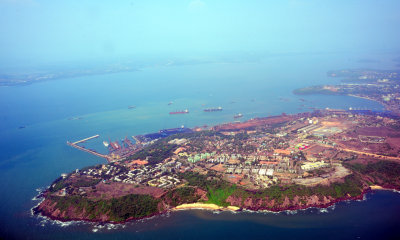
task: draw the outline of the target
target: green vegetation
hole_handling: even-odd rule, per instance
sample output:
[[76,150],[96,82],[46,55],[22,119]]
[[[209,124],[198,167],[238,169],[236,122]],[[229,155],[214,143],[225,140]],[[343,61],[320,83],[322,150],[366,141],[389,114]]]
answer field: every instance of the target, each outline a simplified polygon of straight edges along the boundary
[[158,212],[158,206],[159,200],[155,199],[149,195],[142,195],[132,194],[130,195],[124,196],[120,198],[111,200],[111,215],[116,221],[120,221],[125,220],[132,217],[134,218],[138,218],[146,216],[149,216]]
[[147,147],[146,147],[128,158],[131,159],[141,159],[145,161],[146,157],[150,165],[154,165],[161,162],[167,158],[172,156],[177,147],[177,145],[173,144],[168,144],[168,143],[164,138],[163,140],[159,140]]
[[80,179],[77,181],[72,183],[73,186],[76,187],[87,187],[94,186],[102,180],[100,179]]
[[66,182],[66,179],[61,178],[63,177],[58,177],[60,178],[56,179],[50,187],[49,190],[51,192],[55,192],[64,188],[68,186],[70,184]]
[[301,199],[310,196],[315,195],[321,198],[325,196],[330,196],[333,198],[342,198],[348,196],[354,197],[358,196],[362,193],[363,187],[362,183],[356,176],[352,175],[346,177],[343,183],[334,183],[329,186],[320,185],[313,187],[309,187],[298,185],[280,186],[276,185],[257,191],[249,191],[236,186],[222,180],[210,177],[210,175],[201,175],[197,173],[190,172],[184,173],[182,177],[187,180],[189,185],[193,186],[197,186],[207,191],[208,203],[214,203],[220,206],[227,206],[230,204],[225,201],[231,195],[242,200],[242,205],[246,198],[265,199],[274,200],[278,203],[283,203],[286,196],[289,200],[293,200],[297,195]]
[[158,212],[158,206],[159,200],[155,199],[149,195],[130,194],[116,199],[93,201],[80,196],[71,196],[61,197],[51,196],[48,198],[57,203],[55,207],[65,212],[71,208],[75,209],[75,213],[79,214],[85,211],[86,215],[89,219],[100,219],[102,214],[107,214],[110,218],[111,221],[115,221],[117,222],[126,220],[130,218],[139,218],[152,215]]
[[225,185],[221,188],[213,188],[209,187],[207,197],[208,195],[208,203],[213,203],[219,206],[223,206],[225,207],[231,205],[225,201],[236,189],[237,188],[236,185]]
[[183,187],[181,188],[173,189],[166,194],[165,200],[169,202],[170,205],[175,207],[176,206],[180,205],[180,204],[197,202],[200,198],[200,197],[195,194],[196,190],[195,188],[191,187]]
[[207,185],[207,177],[206,175],[202,175],[198,173],[192,172],[186,172],[181,174],[180,173],[180,177],[188,181],[188,185],[191,186],[196,186],[200,188],[205,190]]
[[50,188],[49,187],[50,192],[55,192],[67,187],[71,186],[74,187],[87,187],[94,186],[102,180],[99,178],[94,179],[86,178],[80,178],[71,180],[71,179],[67,177],[68,178],[63,179],[62,176],[55,181],[53,183]]
[[352,164],[346,163],[345,166],[351,169],[356,172],[360,173],[363,176],[367,176],[372,179],[373,184],[384,185],[388,185],[393,186],[400,187],[400,164],[395,162],[389,161],[378,161],[378,162],[366,164]]
[[229,206],[229,203],[226,202],[226,199],[233,193],[234,193],[237,187],[217,177],[215,177],[213,171],[206,175],[202,175],[198,173],[190,172],[186,172],[181,175],[184,179],[188,181],[188,185],[192,186],[196,186],[202,189],[207,191],[208,203],[212,203],[216,204],[220,206]]
[[321,198],[325,196],[330,196],[334,198],[341,198],[349,195],[353,197],[358,196],[362,193],[362,184],[355,176],[351,175],[346,177],[344,183],[335,183],[328,186],[324,186],[320,185],[313,187],[308,187],[300,185],[296,185],[282,186],[275,185],[265,189],[257,191],[249,191],[242,189],[238,188],[233,192],[232,196],[238,198],[242,199],[242,205],[244,200],[250,197],[256,199],[265,199],[274,200],[278,203],[283,203],[286,196],[289,200],[293,200],[297,195],[304,203],[304,198],[310,196],[315,195]]

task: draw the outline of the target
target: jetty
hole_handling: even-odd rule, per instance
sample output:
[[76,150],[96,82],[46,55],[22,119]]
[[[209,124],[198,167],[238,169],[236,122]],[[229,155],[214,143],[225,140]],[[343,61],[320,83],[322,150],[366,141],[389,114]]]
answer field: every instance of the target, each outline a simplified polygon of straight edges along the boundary
[[71,143],[72,142],[67,141],[67,145],[68,145],[82,151],[87,152],[96,156],[104,158],[108,161],[111,161],[110,156],[103,154],[97,152],[91,149],[88,149],[84,147],[78,145],[76,144],[82,143],[95,138],[99,137],[98,133],[97,135],[92,136],[81,140],[76,141]]
[[98,135],[98,134],[93,136],[80,140],[77,141],[72,143],[72,144],[76,144],[88,141],[89,140],[99,137],[100,135]]

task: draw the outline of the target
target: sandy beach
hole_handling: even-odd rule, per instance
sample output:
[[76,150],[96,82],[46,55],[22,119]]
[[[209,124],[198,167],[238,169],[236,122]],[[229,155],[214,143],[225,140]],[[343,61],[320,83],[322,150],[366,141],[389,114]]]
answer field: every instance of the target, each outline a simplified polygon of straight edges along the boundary
[[189,204],[185,204],[179,205],[172,210],[183,210],[196,209],[215,210],[227,211],[226,210],[232,211],[236,211],[240,209],[239,207],[234,206],[222,207],[215,204],[201,203],[193,203]]
[[386,189],[378,185],[372,185],[369,187],[373,190],[386,190]]

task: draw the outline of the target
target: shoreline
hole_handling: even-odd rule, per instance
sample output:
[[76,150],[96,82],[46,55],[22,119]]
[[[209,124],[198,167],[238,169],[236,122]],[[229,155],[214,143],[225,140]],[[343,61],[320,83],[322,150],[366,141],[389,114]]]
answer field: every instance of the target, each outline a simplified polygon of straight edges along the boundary
[[400,193],[400,190],[393,188],[388,188],[377,185],[371,185],[370,187],[371,191],[376,190],[390,191],[398,193]]
[[375,102],[380,104],[385,110],[389,110],[386,105],[382,102],[378,100],[367,97],[360,96],[352,94],[345,94],[348,96],[358,98],[367,100]]
[[371,185],[370,188],[372,190],[390,190],[392,189],[387,189],[382,187],[378,185]]
[[73,218],[66,220],[61,218],[50,216],[52,215],[37,209],[37,205],[31,208],[33,215],[41,216],[51,221],[63,222],[63,223],[80,221],[88,223],[107,224],[123,224],[131,222],[145,219],[149,219],[156,216],[159,216],[166,213],[173,212],[191,210],[221,211],[240,212],[252,212],[257,213],[262,212],[279,213],[289,211],[305,210],[311,208],[326,209],[338,203],[346,201],[359,201],[365,199],[365,195],[374,191],[375,190],[383,190],[395,192],[400,194],[400,191],[394,188],[385,188],[378,185],[372,185],[363,191],[360,195],[352,197],[348,196],[336,199],[329,203],[321,205],[317,205],[301,206],[285,208],[274,208],[270,209],[260,208],[243,208],[235,206],[229,206],[225,207],[210,203],[190,203],[182,204],[168,210],[157,213],[147,216],[139,218],[131,218],[120,222],[108,221],[100,221],[85,219]]

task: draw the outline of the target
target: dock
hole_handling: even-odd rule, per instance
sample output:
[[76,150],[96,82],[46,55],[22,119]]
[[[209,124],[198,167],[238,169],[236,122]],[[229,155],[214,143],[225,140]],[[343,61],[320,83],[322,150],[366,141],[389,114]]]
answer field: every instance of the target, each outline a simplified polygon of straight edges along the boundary
[[[111,149],[110,147],[109,149],[110,153],[108,154],[102,154],[91,149],[85,148],[84,146],[80,146],[77,144],[82,143],[83,143],[89,140],[99,137],[100,135],[96,134],[98,135],[96,135],[73,142],[67,141],[67,145],[77,149],[105,159],[109,162],[121,161],[127,158],[140,150],[142,145],[138,138],[137,138],[133,136],[133,138],[136,142],[134,145],[127,137],[123,140],[121,146],[118,142],[110,142]],[[116,147],[112,148],[112,144],[114,144],[118,146]]]

